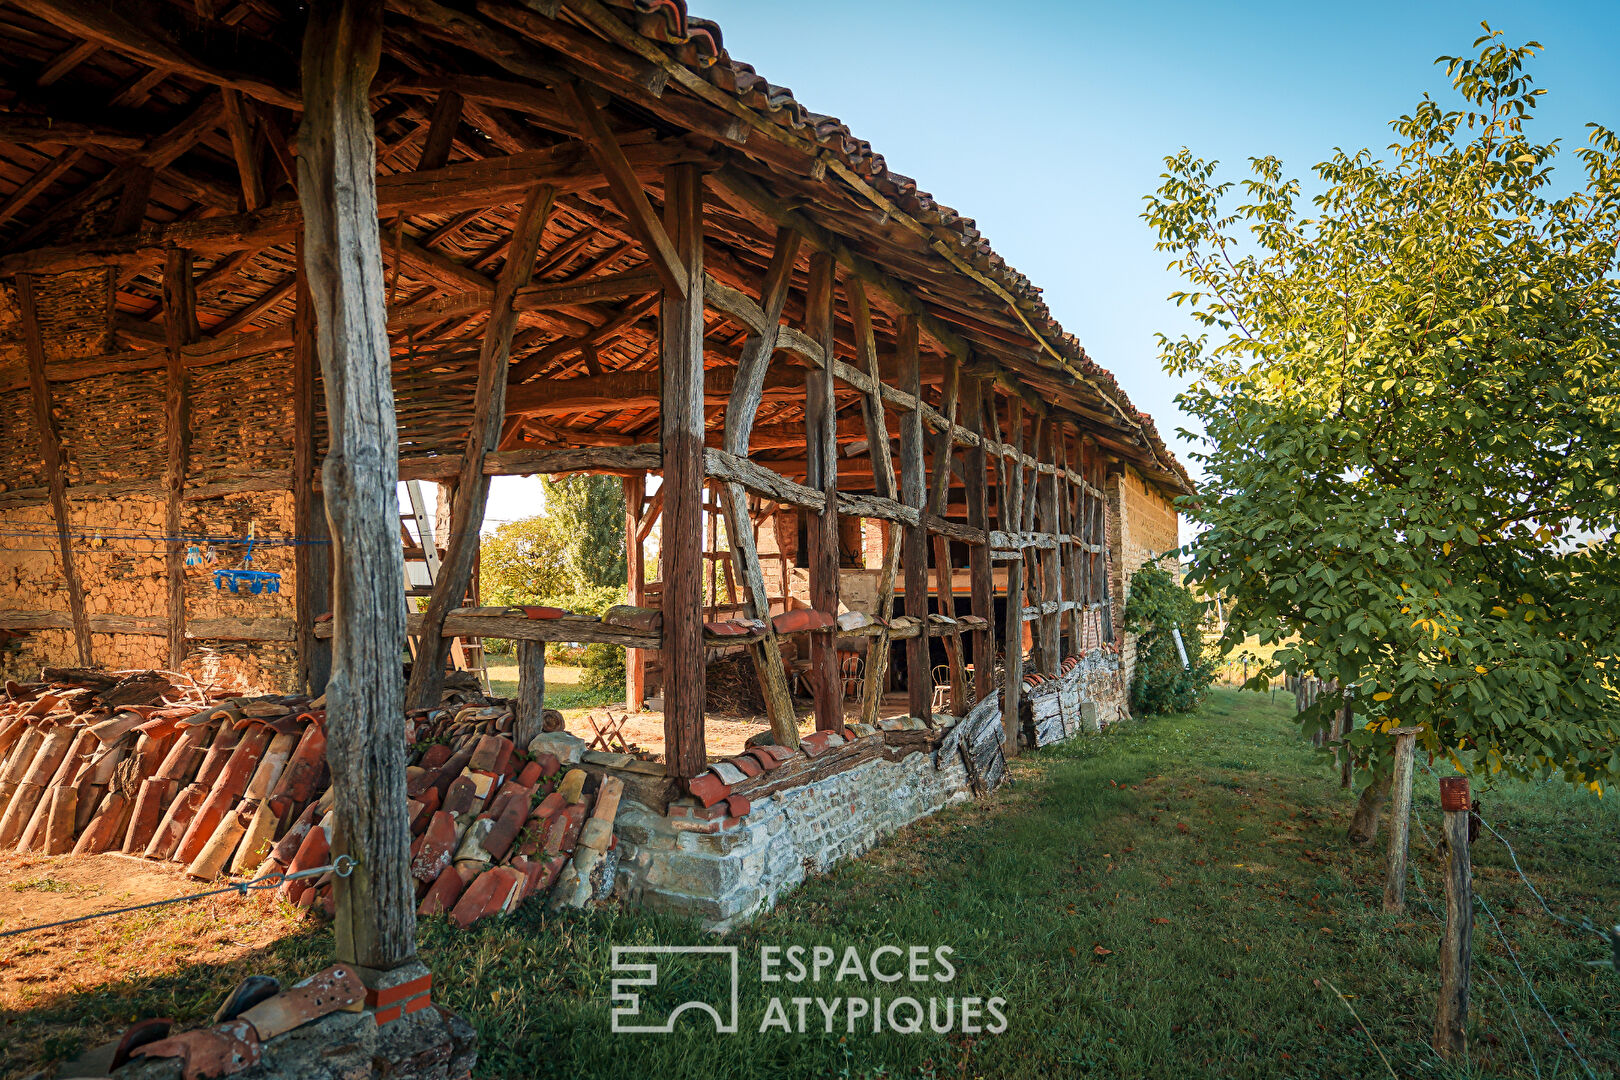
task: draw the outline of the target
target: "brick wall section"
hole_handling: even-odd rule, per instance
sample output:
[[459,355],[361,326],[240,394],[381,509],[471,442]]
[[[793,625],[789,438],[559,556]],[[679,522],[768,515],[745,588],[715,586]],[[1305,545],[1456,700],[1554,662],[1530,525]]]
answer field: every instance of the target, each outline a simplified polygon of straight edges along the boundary
[[[1155,557],[1167,569],[1175,569],[1175,557],[1163,554],[1179,547],[1178,515],[1170,496],[1149,485],[1127,465],[1121,472],[1110,474],[1105,486],[1109,515],[1110,591],[1115,629],[1122,628],[1124,605],[1129,594],[1130,579],[1140,567]],[[1135,657],[1135,635],[1120,633],[1124,685],[1129,686],[1134,675]]]

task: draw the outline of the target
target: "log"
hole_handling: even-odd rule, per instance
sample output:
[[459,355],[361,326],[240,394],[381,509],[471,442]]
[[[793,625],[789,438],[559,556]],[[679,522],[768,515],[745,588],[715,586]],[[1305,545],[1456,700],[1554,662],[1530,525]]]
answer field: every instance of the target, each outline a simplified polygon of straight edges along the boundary
[[695,167],[679,166],[670,169],[665,180],[665,224],[686,277],[679,288],[665,287],[660,331],[661,380],[660,437],[664,458],[662,564],[664,628],[663,669],[666,757],[669,775],[684,782],[707,769],[704,733],[704,649],[698,612],[702,604],[701,559],[704,399],[702,262],[703,256],[703,181]]
[[[806,375],[805,432],[807,456],[806,486],[822,495],[822,512],[814,519],[808,533],[810,598],[813,609],[836,614],[840,607],[839,546],[836,404],[831,370],[824,366],[811,368]],[[842,690],[834,635],[818,634],[810,636],[810,680],[814,697],[817,731],[843,729]],[[825,252],[811,255],[805,303],[805,333],[830,356],[834,346],[833,308],[835,265]]]
[[306,228],[306,263],[316,315],[329,430],[323,481],[335,572],[333,674],[327,693],[334,820],[331,854],[358,860],[352,875],[335,880],[337,959],[375,970],[390,970],[414,958],[416,898],[408,867],[410,838],[400,665],[404,650],[403,556],[399,542],[396,492],[398,445],[384,304],[385,286],[377,228],[375,134],[368,99],[380,52],[383,4],[378,0],[327,0],[309,9],[302,59],[304,112],[299,138],[299,191]]

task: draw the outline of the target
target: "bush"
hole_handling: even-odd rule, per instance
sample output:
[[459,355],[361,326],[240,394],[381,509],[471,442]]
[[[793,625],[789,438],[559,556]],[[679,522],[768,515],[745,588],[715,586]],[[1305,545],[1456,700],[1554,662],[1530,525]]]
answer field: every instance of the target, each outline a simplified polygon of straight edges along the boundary
[[[1135,674],[1131,688],[1131,709],[1137,716],[1197,710],[1217,672],[1212,658],[1206,656],[1200,625],[1205,606],[1169,572],[1151,562],[1141,567],[1131,579],[1129,596],[1125,608],[1125,629],[1137,634]],[[1171,630],[1179,628],[1190,665],[1184,667]]]

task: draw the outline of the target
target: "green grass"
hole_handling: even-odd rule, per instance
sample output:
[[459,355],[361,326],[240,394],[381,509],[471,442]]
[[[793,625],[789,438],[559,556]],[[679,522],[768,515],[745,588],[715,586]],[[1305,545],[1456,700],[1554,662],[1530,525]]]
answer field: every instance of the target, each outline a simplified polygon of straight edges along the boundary
[[[807,883],[754,925],[716,940],[679,921],[617,909],[553,916],[535,904],[461,934],[437,918],[422,926],[422,952],[436,972],[436,994],[481,1030],[480,1076],[694,1077],[731,1076],[920,1077],[1370,1077],[1387,1075],[1374,1041],[1400,1077],[1579,1077],[1585,1074],[1526,991],[1487,919],[1477,924],[1471,1061],[1443,1064],[1428,1047],[1436,988],[1435,860],[1415,830],[1410,912],[1394,917],[1381,913],[1382,849],[1353,849],[1343,839],[1353,799],[1337,787],[1328,761],[1299,740],[1281,698],[1216,689],[1200,716],[1159,718],[1019,758],[1010,789],[919,823],[873,853]],[[835,947],[952,946],[956,979],[933,993],[1007,998],[1005,1035],[824,1033],[813,1005],[810,1034],[758,1033],[769,997],[918,994],[904,984],[761,984],[756,959],[759,945]],[[1620,1072],[1620,976],[1582,963],[1602,955],[1602,945],[1543,918],[1493,838],[1475,844],[1476,889],[1491,906],[1547,1008],[1597,1077]],[[1528,873],[1558,911],[1613,921],[1620,910],[1617,809],[1556,784],[1482,791],[1482,812],[1512,840]],[[611,946],[718,942],[741,947],[741,1034],[720,1036],[685,1017],[674,1035],[611,1035],[608,1026]],[[38,1013],[0,1017],[9,1024],[110,1008],[199,1019],[214,1002],[195,988],[128,984],[41,1004]],[[325,930],[298,935],[256,958],[256,970],[306,970],[329,938]],[[677,965],[665,971],[708,999],[725,991],[713,973]],[[1435,781],[1420,769],[1415,812],[1434,834]],[[1337,985],[1371,1034],[1365,1033],[1328,984]]]
[[[545,705],[571,716],[574,711],[583,711],[624,702],[624,692],[622,687],[607,689],[590,689],[580,685],[581,668],[551,663],[546,667],[546,684]],[[516,698],[518,686],[518,673],[516,663],[493,660],[487,664],[491,693],[498,697]]]

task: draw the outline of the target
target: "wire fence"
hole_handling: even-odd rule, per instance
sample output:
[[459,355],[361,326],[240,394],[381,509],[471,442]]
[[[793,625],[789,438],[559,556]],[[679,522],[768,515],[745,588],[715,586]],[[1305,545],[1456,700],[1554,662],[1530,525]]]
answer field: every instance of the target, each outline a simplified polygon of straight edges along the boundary
[[78,924],[104,918],[185,903],[227,894],[247,896],[249,892],[275,889],[287,882],[320,876],[330,872],[339,877],[348,877],[360,863],[350,855],[339,855],[331,864],[290,873],[274,872],[247,881],[235,883],[222,888],[153,901],[141,904],[98,912],[59,921],[0,931],[0,938],[32,933]]

